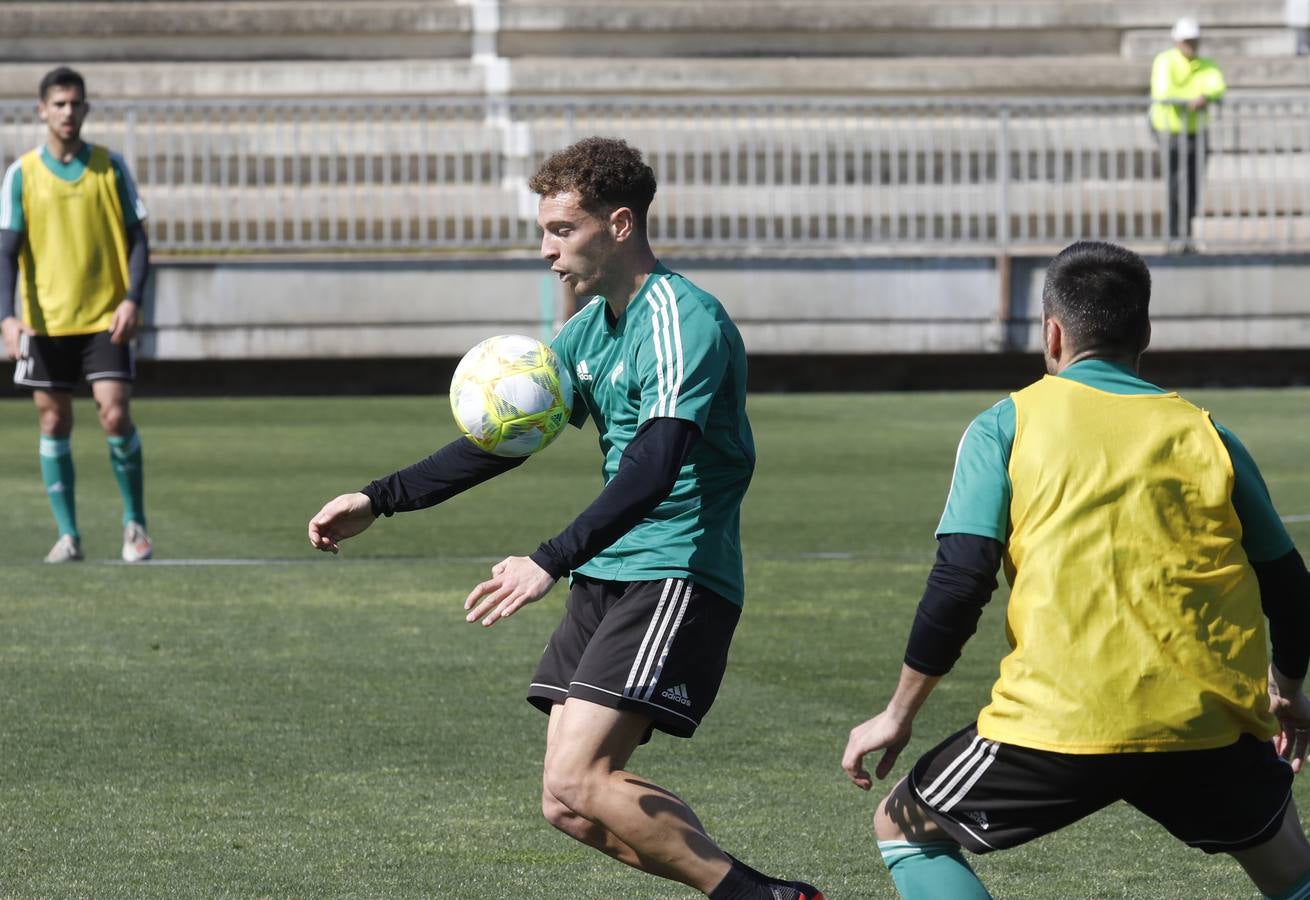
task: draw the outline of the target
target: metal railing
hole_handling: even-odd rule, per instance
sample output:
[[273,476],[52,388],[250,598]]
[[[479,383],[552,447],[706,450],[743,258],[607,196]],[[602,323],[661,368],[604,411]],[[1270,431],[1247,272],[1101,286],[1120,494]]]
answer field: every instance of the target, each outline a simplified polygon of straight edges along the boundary
[[[1169,241],[1169,151],[1149,127],[1144,99],[1063,100],[697,99],[614,98],[571,101],[354,100],[272,101],[97,101],[83,134],[125,155],[149,209],[153,247],[174,252],[463,250],[529,248],[536,246],[535,201],[524,181],[547,154],[589,133],[623,137],[644,150],[661,183],[649,226],[656,245],[722,251],[880,252],[888,248],[991,253],[1057,245],[1083,237],[1155,246]],[[1215,111],[1201,154],[1193,237],[1213,250],[1290,250],[1310,248],[1310,95],[1233,97]],[[44,139],[30,103],[4,102],[0,104],[0,161],[5,165]]]

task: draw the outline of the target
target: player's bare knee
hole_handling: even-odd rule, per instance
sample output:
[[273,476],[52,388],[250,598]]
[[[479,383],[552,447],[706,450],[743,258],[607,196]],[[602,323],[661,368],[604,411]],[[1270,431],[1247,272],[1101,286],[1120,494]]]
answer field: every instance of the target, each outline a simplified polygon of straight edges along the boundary
[[566,833],[571,833],[570,829],[579,816],[547,790],[543,789],[541,803],[542,814],[546,821],[555,828]]
[[593,768],[561,760],[548,760],[544,774],[544,785],[546,793],[550,795],[564,807],[573,812],[585,817],[594,793],[600,786],[597,781],[601,774]]
[[71,416],[66,414],[60,409],[42,409],[39,413],[39,426],[41,434],[51,437],[65,437],[71,432],[72,424]]
[[121,435],[130,430],[130,421],[126,407],[120,404],[99,405],[98,412],[102,429],[108,434]]

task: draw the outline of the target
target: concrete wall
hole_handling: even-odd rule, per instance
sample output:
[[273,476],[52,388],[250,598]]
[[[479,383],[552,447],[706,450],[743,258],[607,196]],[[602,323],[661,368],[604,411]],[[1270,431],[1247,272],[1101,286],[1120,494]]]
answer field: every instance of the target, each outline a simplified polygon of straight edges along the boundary
[[[483,337],[504,332],[550,335],[563,320],[565,301],[555,281],[534,258],[515,256],[498,258],[358,260],[160,261],[152,281],[139,353],[147,361],[457,357]],[[749,349],[757,355],[966,354],[1038,351],[1037,321],[1045,257],[1021,257],[1005,263],[991,257],[853,258],[667,259],[668,263],[719,296],[740,326]],[[1310,256],[1216,256],[1151,257],[1156,350],[1258,350],[1266,348],[1310,348]]]

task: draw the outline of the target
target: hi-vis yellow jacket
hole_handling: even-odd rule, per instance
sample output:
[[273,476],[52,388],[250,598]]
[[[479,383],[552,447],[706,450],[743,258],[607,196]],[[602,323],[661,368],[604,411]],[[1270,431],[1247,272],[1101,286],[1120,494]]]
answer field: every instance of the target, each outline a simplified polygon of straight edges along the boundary
[[[1156,101],[1189,101],[1205,95],[1212,102],[1222,98],[1227,88],[1221,71],[1212,59],[1200,57],[1190,60],[1176,47],[1162,52],[1156,56],[1152,67],[1151,84],[1152,99]],[[1193,112],[1180,105],[1157,102],[1152,105],[1151,114],[1152,126],[1156,131],[1171,134],[1193,134],[1209,123],[1208,111]]]

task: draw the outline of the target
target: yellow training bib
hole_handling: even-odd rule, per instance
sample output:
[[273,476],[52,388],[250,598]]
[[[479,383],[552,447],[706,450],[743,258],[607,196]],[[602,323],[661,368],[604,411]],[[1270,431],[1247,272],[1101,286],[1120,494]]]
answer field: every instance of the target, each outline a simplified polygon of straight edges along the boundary
[[1078,754],[1215,748],[1234,742],[1243,733],[1270,738],[1277,726],[1268,709],[1266,633],[1257,580],[1241,545],[1241,525],[1231,501],[1234,474],[1230,457],[1207,413],[1173,394],[1116,395],[1063,378],[1049,377],[1014,395],[1016,430],[1009,466],[1012,496],[1005,568],[1012,586],[1006,631],[1011,648],[977,727],[984,738],[1037,749]]
[[56,336],[92,333],[108,329],[114,311],[126,295],[128,283],[127,239],[122,206],[109,153],[99,146],[93,147],[84,173],[72,183],[59,178],[42,162],[40,148],[21,157],[23,215],[26,223],[26,238],[19,261],[24,290],[23,319],[40,334]]

